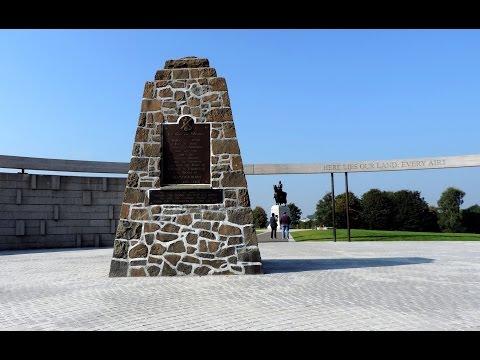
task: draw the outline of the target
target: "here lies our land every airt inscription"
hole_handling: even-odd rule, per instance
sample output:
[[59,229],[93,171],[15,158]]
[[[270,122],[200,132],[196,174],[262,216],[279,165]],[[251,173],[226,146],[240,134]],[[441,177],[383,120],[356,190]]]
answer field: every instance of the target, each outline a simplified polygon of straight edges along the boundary
[[[163,124],[163,153],[161,177],[161,182],[162,186],[178,185],[210,185],[211,176],[210,171],[210,161],[211,157],[210,144],[210,124],[196,124],[193,118],[189,116],[180,117],[178,124]],[[223,191],[219,189],[164,189],[150,191],[150,204],[211,204],[223,202]]]

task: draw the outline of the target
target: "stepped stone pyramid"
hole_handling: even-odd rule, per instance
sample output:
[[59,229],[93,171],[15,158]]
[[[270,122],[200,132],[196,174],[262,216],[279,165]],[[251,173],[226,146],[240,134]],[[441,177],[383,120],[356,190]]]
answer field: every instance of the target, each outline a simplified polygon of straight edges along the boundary
[[116,232],[110,271],[110,277],[137,276],[207,275],[234,274],[262,274],[262,265],[253,220],[248,191],[225,79],[218,76],[206,58],[186,57],[179,59],[166,61],[164,69],[157,71],[154,81],[148,81],[145,86],[119,222]]

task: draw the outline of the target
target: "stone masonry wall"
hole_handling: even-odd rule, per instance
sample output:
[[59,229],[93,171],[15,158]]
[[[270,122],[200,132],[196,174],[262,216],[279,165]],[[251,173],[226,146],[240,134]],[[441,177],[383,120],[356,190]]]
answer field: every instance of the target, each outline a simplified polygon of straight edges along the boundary
[[[191,58],[167,61],[163,70],[156,71],[155,81],[146,82],[133,148],[129,171],[114,246],[113,258],[111,263],[110,276],[149,276],[231,274],[256,274],[262,272],[261,260],[254,228],[250,202],[225,79],[217,76],[215,69],[210,67],[208,59]],[[162,131],[164,124],[176,123],[182,115],[189,115],[194,118],[196,123],[211,123],[211,188],[224,190],[224,200],[222,204],[198,205],[149,205],[148,193],[152,189],[161,189]]]
[[8,173],[0,173],[0,250],[10,250],[77,247],[97,247],[112,246],[120,212],[125,186],[125,178],[89,177]]

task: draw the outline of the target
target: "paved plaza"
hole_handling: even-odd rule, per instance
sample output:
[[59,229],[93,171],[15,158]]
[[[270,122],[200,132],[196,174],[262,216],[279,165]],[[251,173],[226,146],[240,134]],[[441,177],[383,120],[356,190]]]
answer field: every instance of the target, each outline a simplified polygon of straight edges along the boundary
[[266,275],[230,276],[123,278],[107,278],[112,249],[12,251],[0,253],[0,330],[480,330],[480,242],[302,242],[260,243],[260,247]]

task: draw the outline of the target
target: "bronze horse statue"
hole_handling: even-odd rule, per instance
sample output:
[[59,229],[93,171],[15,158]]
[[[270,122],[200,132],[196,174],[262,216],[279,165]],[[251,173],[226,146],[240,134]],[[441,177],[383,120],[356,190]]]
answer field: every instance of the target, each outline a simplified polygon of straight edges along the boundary
[[282,185],[280,181],[278,186],[276,185],[273,186],[274,190],[274,198],[277,206],[278,205],[282,205],[282,204],[286,205],[287,203],[287,193],[282,190]]

